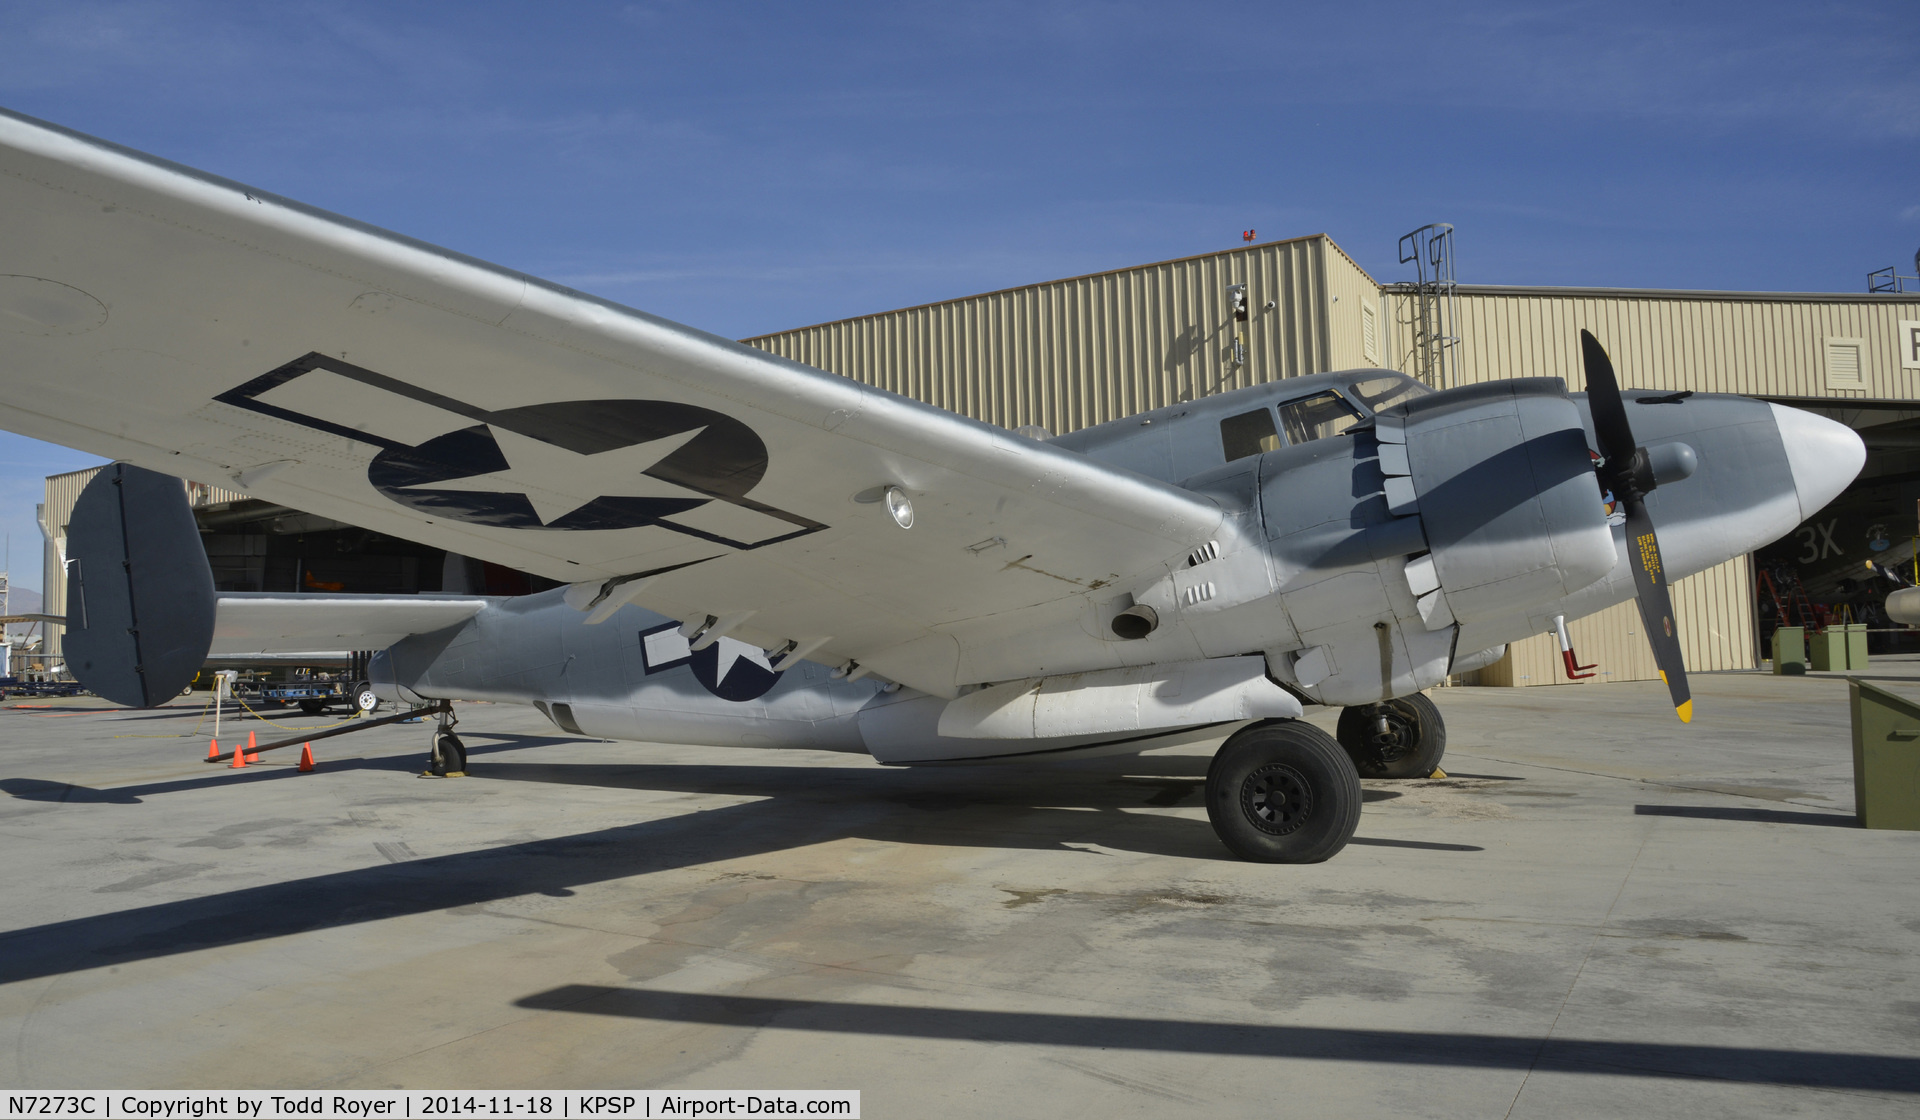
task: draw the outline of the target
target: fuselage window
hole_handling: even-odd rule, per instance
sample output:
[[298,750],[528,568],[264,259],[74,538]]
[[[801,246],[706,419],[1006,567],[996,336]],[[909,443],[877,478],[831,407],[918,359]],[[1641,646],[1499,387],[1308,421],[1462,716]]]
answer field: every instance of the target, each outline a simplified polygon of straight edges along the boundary
[[1225,460],[1230,462],[1241,458],[1279,449],[1281,445],[1271,410],[1263,408],[1223,419],[1220,425]]
[[1289,443],[1299,444],[1339,434],[1349,428],[1360,418],[1358,412],[1338,394],[1330,391],[1281,405],[1279,409],[1282,424]]

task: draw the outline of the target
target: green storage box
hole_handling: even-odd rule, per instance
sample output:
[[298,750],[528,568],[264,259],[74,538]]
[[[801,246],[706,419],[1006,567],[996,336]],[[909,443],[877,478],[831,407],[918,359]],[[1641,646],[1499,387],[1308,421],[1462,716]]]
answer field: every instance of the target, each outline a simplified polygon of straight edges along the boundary
[[1866,668],[1868,664],[1867,627],[1864,623],[1845,625],[1848,670],[1858,670]]
[[1826,672],[1847,670],[1847,653],[1846,636],[1840,627],[1831,626],[1826,629],[1807,636],[1808,663],[1811,670]]
[[1785,674],[1804,674],[1807,670],[1805,633],[1803,627],[1783,626],[1775,629],[1772,635],[1772,653],[1773,671],[1776,675]]
[[1882,689],[1855,679],[1850,680],[1850,704],[1857,815],[1864,828],[1920,831],[1920,705]]

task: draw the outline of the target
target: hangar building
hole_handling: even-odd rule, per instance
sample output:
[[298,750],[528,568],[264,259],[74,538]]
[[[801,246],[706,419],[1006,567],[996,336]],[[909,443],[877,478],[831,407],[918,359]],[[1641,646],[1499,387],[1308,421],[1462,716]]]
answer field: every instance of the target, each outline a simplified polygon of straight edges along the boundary
[[[750,345],[1007,428],[1037,425],[1057,434],[1228,389],[1336,369],[1382,367],[1415,374],[1441,388],[1513,376],[1557,376],[1581,390],[1578,330],[1588,327],[1606,344],[1627,388],[1741,393],[1818,411],[1861,430],[1870,448],[1866,470],[1846,495],[1779,544],[1674,584],[1674,599],[1689,665],[1698,670],[1754,668],[1775,621],[1838,616],[1888,627],[1878,605],[1894,584],[1864,568],[1870,558],[1915,577],[1916,504],[1920,501],[1920,293],[1838,294],[1382,284],[1324,235],[1314,235],[997,291],[750,338]],[[539,590],[546,581],[206,486],[191,492],[221,590],[472,591],[507,594]],[[1656,673],[1631,603],[1570,624],[1577,651],[1600,668],[1592,681],[1654,679]],[[42,525],[47,534],[46,609],[57,613],[65,595],[60,559],[67,516],[91,470],[48,478]],[[1554,639],[1543,635],[1512,646],[1506,659],[1474,675],[1481,684],[1536,685],[1563,681]],[[1905,639],[1891,632],[1875,636],[1880,648]],[[1247,319],[1235,318],[1236,293]]]

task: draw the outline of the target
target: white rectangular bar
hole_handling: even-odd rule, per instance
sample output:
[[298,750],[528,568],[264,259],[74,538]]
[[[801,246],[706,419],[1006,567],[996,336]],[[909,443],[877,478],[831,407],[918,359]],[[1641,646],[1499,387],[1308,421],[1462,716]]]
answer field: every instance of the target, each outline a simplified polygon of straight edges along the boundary
[[780,1090],[593,1091],[581,1090],[325,1090],[8,1090],[0,1096],[0,1120],[37,1120],[46,1116],[87,1120],[453,1120],[528,1118],[532,1120],[596,1120],[603,1117],[682,1120],[710,1117],[805,1116],[859,1119],[862,1094],[857,1090]]

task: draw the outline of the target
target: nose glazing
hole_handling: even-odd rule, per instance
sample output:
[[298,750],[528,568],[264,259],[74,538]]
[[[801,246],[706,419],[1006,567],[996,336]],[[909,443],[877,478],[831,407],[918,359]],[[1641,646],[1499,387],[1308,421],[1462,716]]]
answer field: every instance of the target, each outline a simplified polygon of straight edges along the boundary
[[1859,474],[1865,463],[1866,449],[1859,435],[1848,427],[1833,420],[1805,411],[1773,404],[1771,408],[1785,448],[1798,499],[1802,521],[1809,518],[1839,495]]

